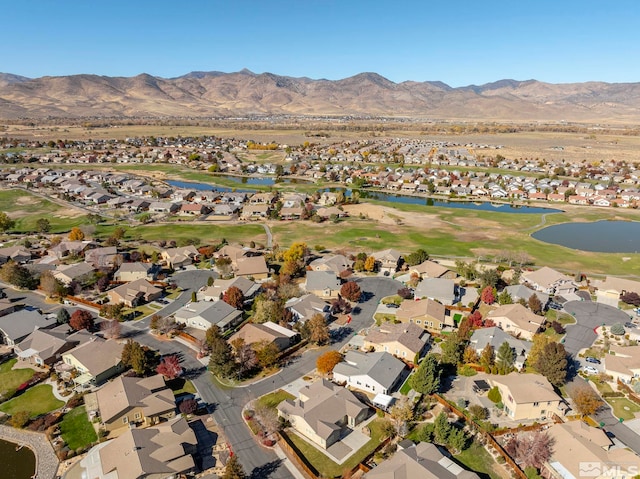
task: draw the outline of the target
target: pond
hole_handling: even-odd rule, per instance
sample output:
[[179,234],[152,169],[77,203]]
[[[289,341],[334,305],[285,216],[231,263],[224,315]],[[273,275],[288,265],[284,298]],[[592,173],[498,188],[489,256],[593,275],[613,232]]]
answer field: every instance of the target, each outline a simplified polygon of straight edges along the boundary
[[272,177],[264,177],[242,176],[226,175],[222,174],[216,176],[223,178],[242,184],[250,185],[271,186],[277,183],[294,184],[307,184],[311,183],[310,181],[301,179],[293,178],[281,178],[276,181],[276,178]]
[[199,183],[195,182],[190,182],[171,180],[166,181],[166,183],[174,187],[183,189],[202,190],[208,191],[227,192],[236,191],[234,192],[251,193],[255,193],[256,190],[249,189],[233,188],[220,186],[212,184]]
[[640,249],[640,222],[622,221],[600,221],[584,223],[566,223],[547,227],[532,234],[533,238],[549,243],[561,245],[573,249],[594,252],[619,253],[637,253]]
[[18,450],[16,444],[2,440],[0,440],[0,464],[2,464],[2,472],[1,476],[5,478],[18,479],[30,479],[35,473],[35,457],[32,451],[27,447],[23,447]]

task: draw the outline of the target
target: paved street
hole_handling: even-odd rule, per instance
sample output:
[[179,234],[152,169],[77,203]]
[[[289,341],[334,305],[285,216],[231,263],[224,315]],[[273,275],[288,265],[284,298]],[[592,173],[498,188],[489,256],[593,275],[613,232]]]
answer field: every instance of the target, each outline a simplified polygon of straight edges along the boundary
[[576,318],[576,324],[566,326],[566,333],[564,345],[568,353],[574,356],[581,350],[590,347],[597,337],[594,329],[603,325],[610,326],[616,323],[623,324],[629,320],[629,316],[624,312],[616,308],[595,302],[587,301],[574,301],[564,304],[564,310]]

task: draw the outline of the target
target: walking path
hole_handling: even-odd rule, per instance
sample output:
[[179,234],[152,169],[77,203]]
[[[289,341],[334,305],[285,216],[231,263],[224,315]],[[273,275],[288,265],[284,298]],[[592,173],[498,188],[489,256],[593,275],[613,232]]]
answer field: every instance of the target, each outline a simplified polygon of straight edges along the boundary
[[44,434],[40,433],[16,429],[6,426],[0,426],[0,438],[9,442],[29,447],[34,453],[36,460],[36,470],[35,479],[52,479],[56,476],[59,462],[51,445]]
[[66,405],[67,400],[72,396],[68,396],[66,397],[61,395],[60,391],[59,393],[57,382],[50,379],[43,383],[48,384],[52,386],[52,393],[57,399],[63,401]]

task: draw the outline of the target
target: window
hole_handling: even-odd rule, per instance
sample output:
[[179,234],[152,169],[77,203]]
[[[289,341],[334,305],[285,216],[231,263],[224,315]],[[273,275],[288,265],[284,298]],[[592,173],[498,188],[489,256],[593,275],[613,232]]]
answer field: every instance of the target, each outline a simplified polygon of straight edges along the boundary
[[125,415],[122,419],[122,421],[124,424],[128,423],[128,417],[126,416]]
[[538,407],[539,406],[539,402],[534,402],[533,405],[534,407]]
[[140,419],[141,417],[141,413],[138,412],[134,414],[134,418],[136,419]]
[[416,324],[420,324],[423,322],[420,320],[416,320]]
[[403,357],[406,357],[406,351],[403,351],[402,354]]

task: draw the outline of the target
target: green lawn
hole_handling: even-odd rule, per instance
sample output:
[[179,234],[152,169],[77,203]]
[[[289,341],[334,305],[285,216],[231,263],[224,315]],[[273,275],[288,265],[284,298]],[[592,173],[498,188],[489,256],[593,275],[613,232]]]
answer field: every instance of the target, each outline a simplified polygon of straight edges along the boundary
[[350,470],[371,454],[382,441],[381,419],[374,419],[369,425],[371,432],[371,438],[362,448],[341,465],[336,464],[318,449],[307,442],[298,435],[293,433],[287,435],[300,452],[322,477],[340,477],[346,470]]
[[589,375],[588,378],[596,387],[600,393],[601,394],[614,392],[611,386],[606,382],[600,382],[597,375]]
[[152,308],[148,305],[141,305],[134,308],[126,308],[122,311],[123,317],[127,317],[125,316],[133,313],[133,319],[138,320],[142,319],[147,316],[154,313],[156,310]]
[[454,457],[454,458],[466,468],[475,472],[482,478],[501,479],[501,476],[496,473],[493,469],[496,463],[493,458],[483,446],[474,441],[470,447]]
[[194,394],[197,392],[193,384],[190,380],[186,380],[182,378],[178,378],[166,381],[167,386],[171,389],[175,397],[181,394]]
[[79,406],[67,413],[60,424],[60,429],[63,439],[71,450],[75,450],[79,448],[85,448],[93,443],[97,441],[97,435],[93,426],[89,420],[84,406]]
[[630,420],[635,418],[635,413],[640,412],[640,406],[626,398],[608,398],[607,401],[613,408],[613,413],[616,417],[621,418],[625,420]]
[[412,388],[410,384],[410,381],[411,375],[409,375],[401,387],[399,391],[401,394],[406,396],[411,390]]
[[283,401],[289,399],[295,399],[295,396],[283,390],[278,390],[261,397],[257,400],[258,404],[264,406],[271,408],[274,408]]
[[57,399],[53,396],[52,390],[52,386],[48,384],[41,384],[28,389],[25,393],[6,402],[0,405],[0,411],[12,415],[19,411],[28,411],[31,418],[56,410],[65,405],[64,402]]
[[24,368],[12,370],[11,368],[16,364],[17,359],[12,359],[0,365],[0,394],[2,398],[9,392],[13,393],[20,385],[28,381],[34,375],[35,371],[29,368]]
[[556,333],[554,329],[552,327],[548,327],[543,333],[544,335],[548,336],[555,342],[559,342],[562,338],[565,335]]
[[557,311],[550,308],[545,314],[545,318],[550,322],[557,321],[564,326],[576,323],[576,320],[570,315],[566,313]]

